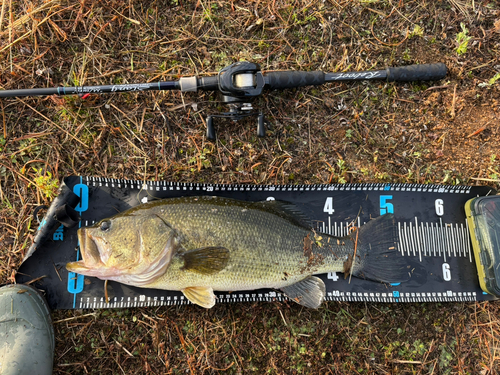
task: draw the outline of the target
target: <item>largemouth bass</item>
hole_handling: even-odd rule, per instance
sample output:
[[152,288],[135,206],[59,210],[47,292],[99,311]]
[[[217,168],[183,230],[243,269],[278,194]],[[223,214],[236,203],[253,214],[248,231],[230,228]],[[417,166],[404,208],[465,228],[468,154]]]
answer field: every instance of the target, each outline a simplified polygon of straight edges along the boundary
[[315,232],[310,224],[294,206],[280,201],[248,202],[219,197],[182,197],[150,202],[133,208],[78,231],[82,260],[68,263],[66,267],[69,271],[140,287],[182,291],[191,302],[207,308],[213,307],[216,299],[213,291],[235,291],[268,288],[278,289],[291,299],[304,306],[318,308],[325,297],[325,285],[321,279],[312,275],[330,272],[339,272],[379,282],[392,283],[406,281],[412,276],[410,266],[395,248],[396,238],[393,215],[387,214],[374,219],[343,238]]

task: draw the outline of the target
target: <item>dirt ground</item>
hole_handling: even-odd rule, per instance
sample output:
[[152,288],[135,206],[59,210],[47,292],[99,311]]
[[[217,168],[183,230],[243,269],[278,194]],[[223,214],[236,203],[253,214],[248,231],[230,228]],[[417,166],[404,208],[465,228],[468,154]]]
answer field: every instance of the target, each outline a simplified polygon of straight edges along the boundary
[[[0,100],[0,283],[12,282],[23,255],[31,243],[37,226],[32,217],[35,207],[50,204],[59,181],[70,175],[206,183],[296,184],[382,182],[427,183],[500,186],[500,3],[490,0],[461,1],[331,0],[181,1],[5,0],[0,5],[0,89],[11,89],[166,81],[194,75],[207,76],[234,62],[244,60],[259,63],[263,71],[286,70],[359,71],[414,64],[442,62],[449,68],[446,78],[438,82],[390,83],[381,81],[336,83],[280,92],[268,92],[253,103],[265,112],[268,129],[266,138],[257,138],[255,120],[217,122],[217,142],[205,139],[205,116],[226,110],[215,94],[171,91],[78,96],[10,98]],[[488,374],[500,373],[499,303],[378,304],[329,302],[315,312],[287,303],[217,305],[209,311],[193,306],[150,309],[54,311],[56,333],[55,373],[154,373],[241,373]]]

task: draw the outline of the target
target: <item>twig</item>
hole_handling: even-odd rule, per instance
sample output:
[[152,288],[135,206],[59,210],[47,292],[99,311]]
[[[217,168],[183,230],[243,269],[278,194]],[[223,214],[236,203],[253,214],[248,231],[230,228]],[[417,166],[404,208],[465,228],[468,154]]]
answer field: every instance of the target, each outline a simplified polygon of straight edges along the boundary
[[2,30],[3,21],[5,12],[5,7],[7,2],[5,1],[3,1],[2,4],[2,6],[0,14],[0,33]]
[[482,181],[495,182],[500,182],[500,179],[496,179],[482,178],[476,178],[470,177],[470,179],[478,181]]
[[352,273],[356,259],[357,245],[358,240],[359,228],[355,227],[354,228],[356,231],[356,237],[353,256],[351,267],[349,274],[349,284],[350,284],[352,276]]
[[[12,50],[12,46],[13,42],[12,41],[13,35],[12,33],[13,29],[12,24],[13,26],[13,21],[12,4],[12,0],[10,0],[9,3],[9,14],[11,27],[8,28],[9,34],[9,46],[8,44],[9,53],[10,71],[12,74],[13,70],[13,63]],[[1,52],[5,49],[1,49],[0,52]]]
[[310,114],[310,110],[309,112],[310,107],[308,105],[307,110],[308,110],[307,113],[308,133],[308,135],[309,151],[310,155],[312,155],[312,151],[311,136],[311,125]]
[[283,321],[285,325],[285,326],[289,326],[288,325],[283,315],[281,310],[279,310],[279,312]]
[[118,342],[119,341],[114,340],[114,341],[117,345],[117,346],[125,351],[130,357],[134,357],[132,353],[129,353],[131,352],[127,350],[123,345]]
[[209,364],[210,368],[211,369],[217,371],[225,372],[226,371],[233,366],[235,362],[233,360],[226,368],[222,369],[223,368],[218,368],[214,367]]
[[[4,139],[7,139],[7,130],[6,125],[5,114],[4,110],[3,101],[0,101],[1,111],[2,111],[3,123],[3,135]],[[0,25],[1,27],[1,23],[0,21]]]
[[486,63],[470,68],[471,71],[479,69],[490,65],[490,63],[495,62],[497,59],[496,58],[491,60]]
[[125,16],[121,13],[118,10],[114,9],[116,13],[117,13],[124,18],[130,22],[140,26],[142,24],[139,21],[129,18]]
[[53,265],[53,266],[61,282],[62,282],[62,279],[60,275],[56,265],[55,264],[54,262]]
[[[433,345],[435,340],[433,339],[430,344],[429,346],[429,350],[426,353],[423,359],[423,363],[425,363],[427,359],[427,358],[432,351],[433,349]],[[422,371],[422,368],[419,372],[419,375]]]
[[456,93],[457,85],[455,85],[454,90],[452,103],[451,116],[453,120],[455,117],[455,113],[456,97]]
[[386,15],[385,13],[378,10],[376,10],[368,7],[365,9],[369,9],[368,10],[380,15],[385,18],[387,17],[387,13]]
[[440,86],[433,86],[426,89],[425,91],[428,91],[440,89],[445,89],[450,87],[450,85],[442,85]]
[[[11,138],[11,142],[17,142],[23,140],[32,138],[36,138],[44,136],[48,136],[52,134],[52,133],[47,130],[44,131],[39,133],[31,133],[12,139]],[[1,100],[0,103],[2,103]]]
[[467,136],[466,138],[470,138],[476,135],[477,135],[482,132],[488,127],[484,126],[483,126]]
[[104,285],[105,300],[106,304],[109,304],[109,299],[107,285],[108,287],[108,280],[105,280]]
[[38,281],[46,277],[47,277],[47,275],[43,275],[39,277],[31,280],[30,281],[25,283],[25,285],[29,285]]
[[98,314],[96,313],[89,313],[84,315],[67,318],[55,321],[52,323],[55,324],[70,321],[82,318],[89,316],[95,316]]

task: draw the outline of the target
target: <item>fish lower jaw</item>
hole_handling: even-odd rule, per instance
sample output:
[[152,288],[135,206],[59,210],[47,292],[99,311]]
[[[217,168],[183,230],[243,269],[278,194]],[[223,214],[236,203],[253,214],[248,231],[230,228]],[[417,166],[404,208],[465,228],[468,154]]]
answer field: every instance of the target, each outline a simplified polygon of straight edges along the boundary
[[118,271],[115,275],[107,276],[106,279],[115,281],[132,286],[143,287],[150,287],[163,275],[164,275],[170,264],[169,261],[169,255],[165,254],[164,256],[153,262],[145,262],[142,264],[150,264],[146,267],[133,267],[133,272]]
[[80,274],[84,274],[84,272],[88,270],[84,265],[85,264],[81,261],[76,261],[74,262],[70,262],[66,264],[66,269],[70,272],[72,272]]

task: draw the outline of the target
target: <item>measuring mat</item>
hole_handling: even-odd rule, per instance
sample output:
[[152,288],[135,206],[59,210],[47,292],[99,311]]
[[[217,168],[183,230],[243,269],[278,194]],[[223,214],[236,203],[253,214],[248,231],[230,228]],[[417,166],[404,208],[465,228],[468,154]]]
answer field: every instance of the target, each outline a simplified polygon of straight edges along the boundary
[[[16,277],[18,284],[33,281],[35,286],[45,291],[51,309],[116,308],[190,304],[181,292],[137,288],[110,281],[108,285],[109,304],[104,299],[104,281],[94,278],[68,272],[65,267],[66,263],[80,259],[77,230],[132,207],[153,200],[184,196],[212,195],[250,201],[280,200],[292,203],[314,222],[316,231],[341,237],[347,235],[352,227],[362,226],[371,219],[387,213],[393,213],[396,221],[397,249],[413,267],[419,267],[418,276],[399,284],[384,284],[332,272],[318,276],[326,283],[326,301],[415,302],[434,302],[495,300],[494,296],[484,293],[480,287],[464,207],[467,200],[476,197],[496,194],[496,190],[486,187],[398,184],[276,185],[240,185],[190,184],[148,181],[139,181],[86,177],[69,177],[64,180],[61,195],[54,202],[41,224],[30,253],[35,250],[22,264]],[[282,301],[287,299],[275,290],[262,289],[253,291],[215,292],[218,302]],[[79,215],[72,220],[59,213],[66,203],[70,204]],[[58,219],[67,225],[68,221],[77,224],[69,229],[54,219],[53,211],[59,209]]]

